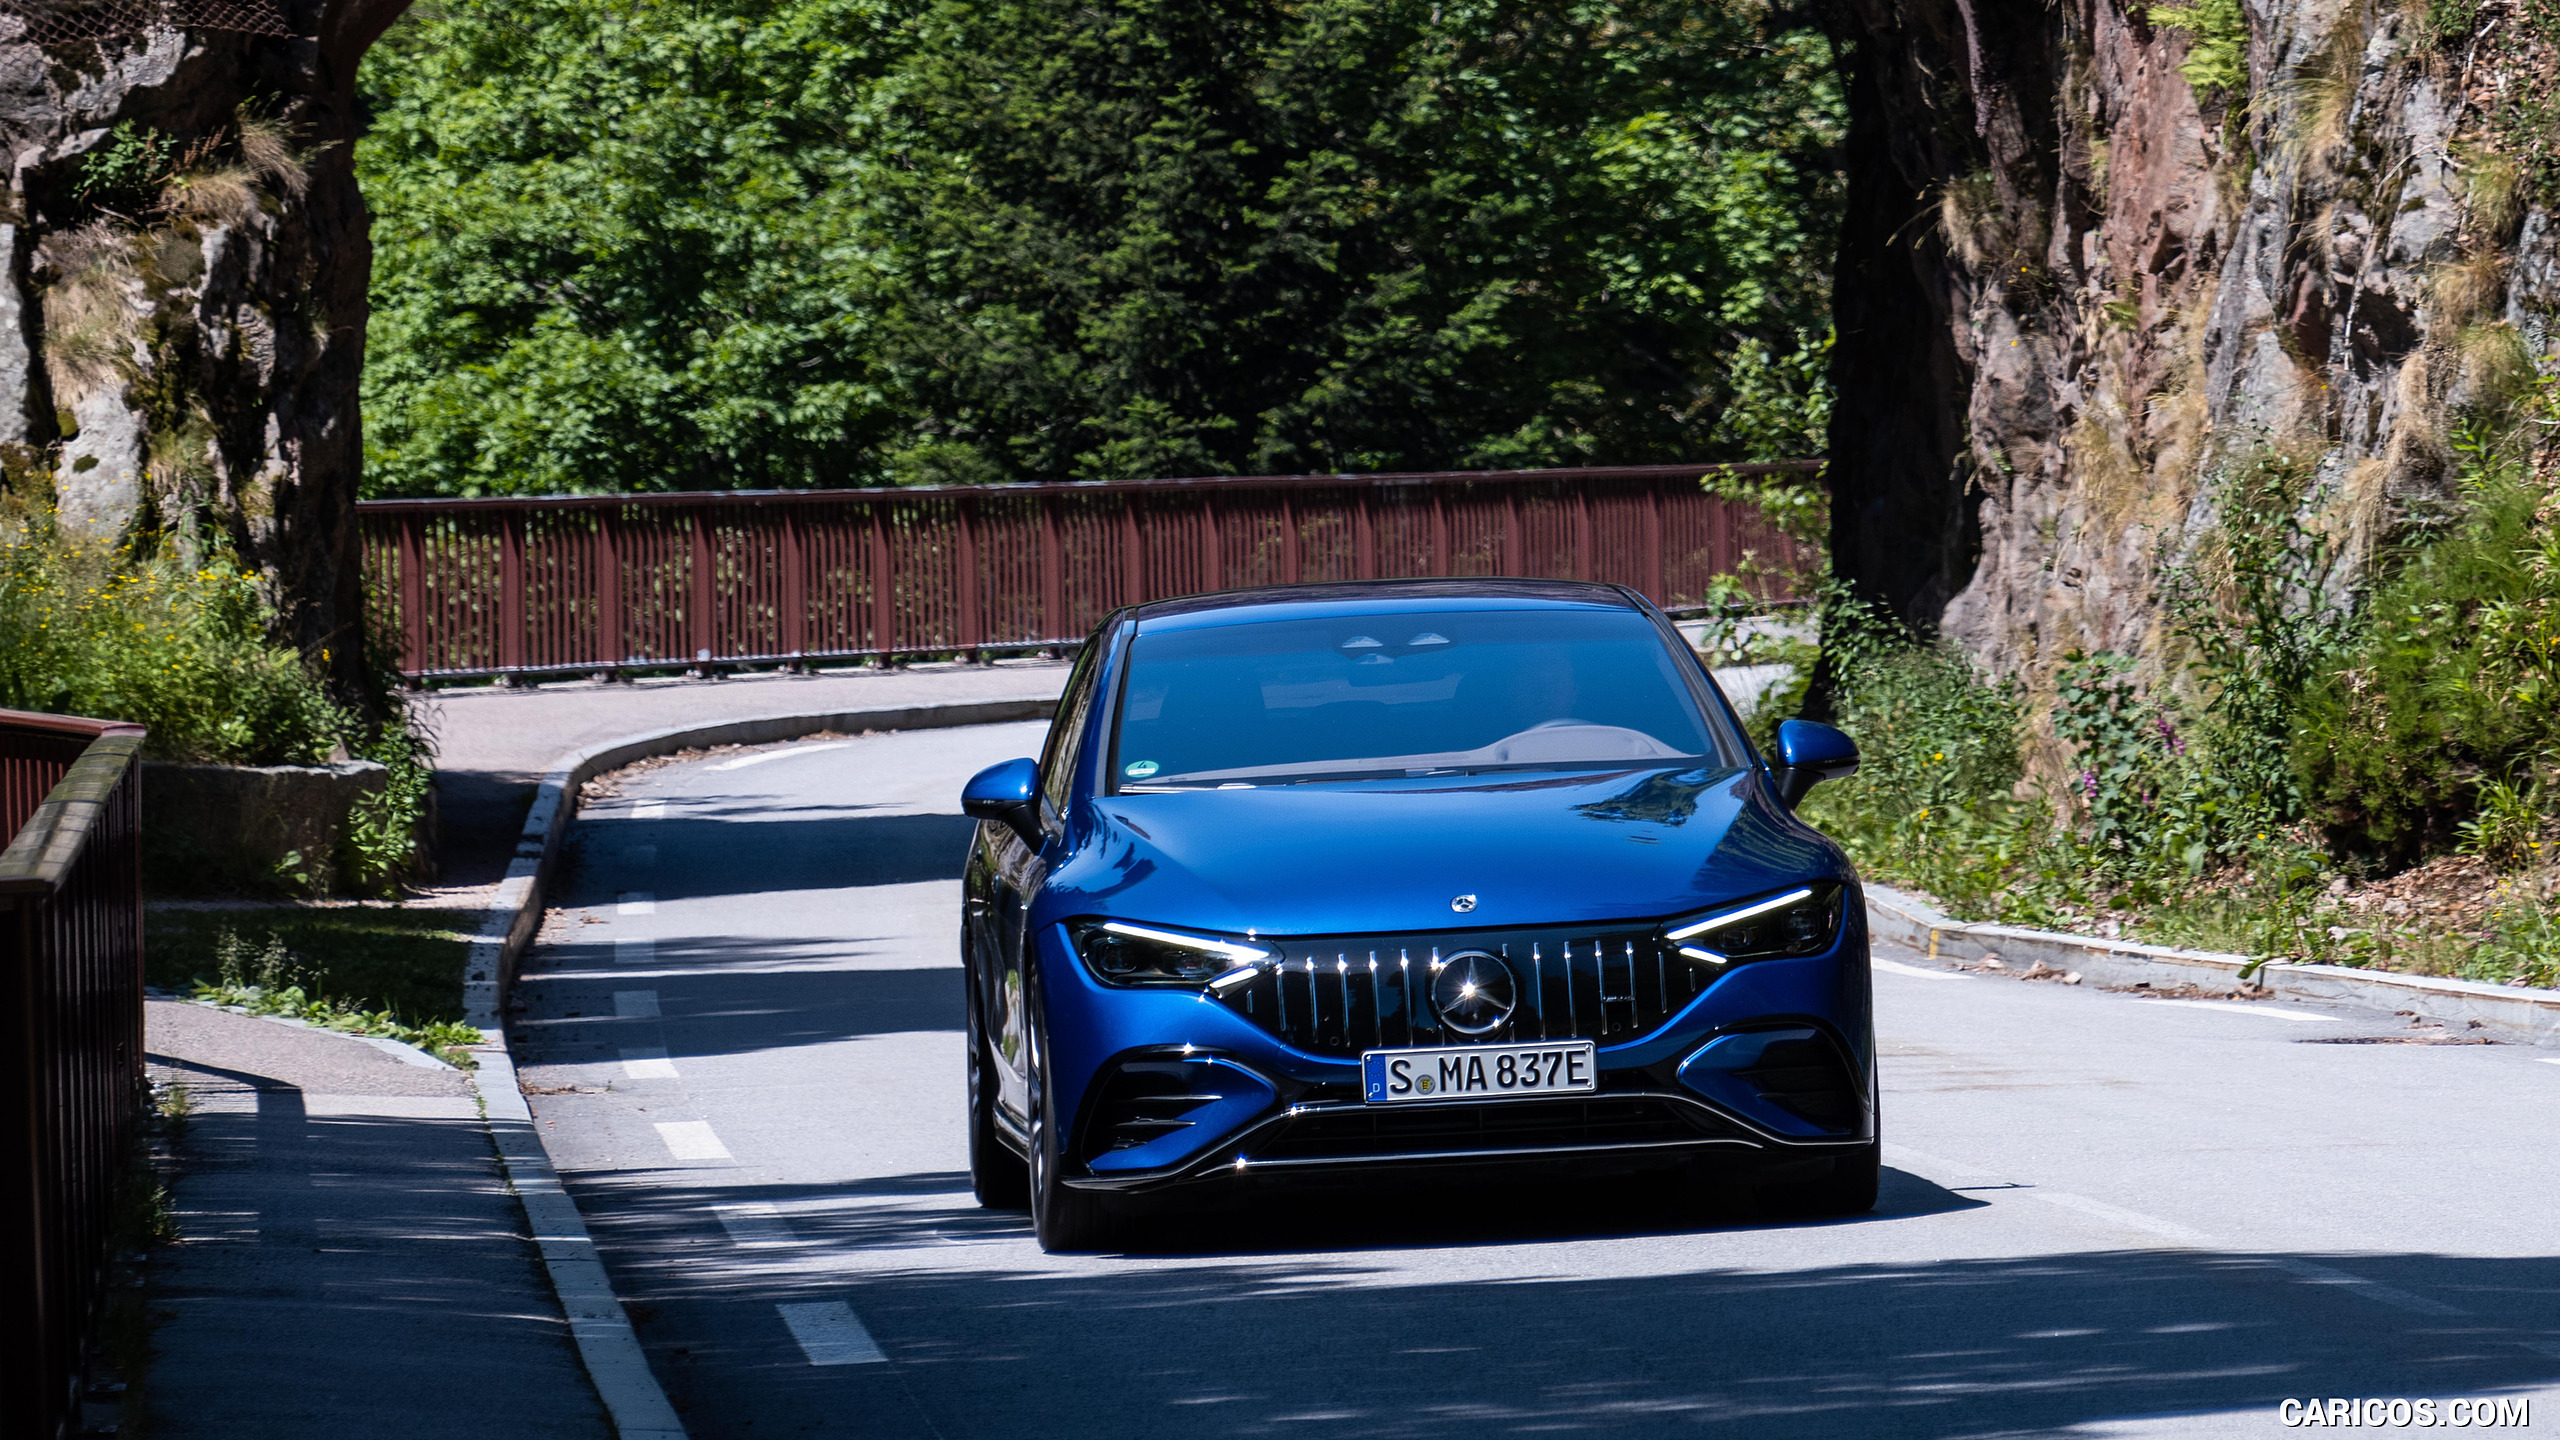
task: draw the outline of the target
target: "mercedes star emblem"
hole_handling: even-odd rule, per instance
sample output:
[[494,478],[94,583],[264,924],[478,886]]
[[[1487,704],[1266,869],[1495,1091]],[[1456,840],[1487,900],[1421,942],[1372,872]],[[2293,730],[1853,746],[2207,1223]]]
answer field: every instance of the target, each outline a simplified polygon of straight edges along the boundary
[[1469,1037],[1489,1034],[1505,1025],[1518,1001],[1515,976],[1500,958],[1482,951],[1464,951],[1446,959],[1433,979],[1429,998],[1435,1013],[1446,1028]]
[[1453,911],[1461,913],[1470,912],[1476,908],[1478,896],[1472,894],[1463,894],[1453,898],[1450,903]]

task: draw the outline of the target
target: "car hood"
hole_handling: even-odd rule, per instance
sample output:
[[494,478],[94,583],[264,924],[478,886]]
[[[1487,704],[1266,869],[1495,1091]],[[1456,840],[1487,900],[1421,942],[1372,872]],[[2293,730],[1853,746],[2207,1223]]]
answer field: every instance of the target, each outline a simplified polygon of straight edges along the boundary
[[[1703,908],[1810,878],[1846,876],[1845,862],[1831,844],[1778,806],[1751,770],[1691,767],[1410,779],[1120,795],[1089,802],[1071,832],[1072,850],[1050,879],[1046,919],[1092,914],[1265,935],[1389,933],[1657,917]],[[1466,912],[1452,905],[1461,896],[1475,897]]]

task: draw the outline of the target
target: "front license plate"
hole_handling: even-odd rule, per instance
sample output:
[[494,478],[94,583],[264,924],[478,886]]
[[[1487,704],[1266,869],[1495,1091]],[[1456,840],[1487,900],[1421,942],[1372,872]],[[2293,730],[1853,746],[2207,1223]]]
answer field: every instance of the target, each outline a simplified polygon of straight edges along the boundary
[[1497,1099],[1594,1092],[1596,1088],[1596,1043],[1587,1041],[1367,1051],[1362,1057],[1365,1100],[1373,1105],[1459,1099]]

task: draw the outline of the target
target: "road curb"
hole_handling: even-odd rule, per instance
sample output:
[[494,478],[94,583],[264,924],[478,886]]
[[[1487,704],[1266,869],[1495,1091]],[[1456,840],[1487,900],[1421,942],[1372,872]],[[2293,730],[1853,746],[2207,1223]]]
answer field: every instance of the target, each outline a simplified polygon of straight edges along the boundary
[[480,1064],[470,1073],[484,1110],[484,1119],[510,1184],[522,1207],[547,1274],[568,1321],[580,1358],[621,1440],[686,1440],[685,1429],[660,1387],[606,1273],[577,1207],[562,1185],[539,1138],[502,1035],[491,1030],[488,1044],[474,1049]]
[[491,1136],[522,1207],[585,1367],[622,1440],[686,1440],[686,1431],[652,1372],[575,1204],[550,1161],[519,1085],[503,1026],[505,1004],[524,952],[540,926],[545,886],[586,780],[634,761],[693,748],[779,742],[815,733],[926,729],[1047,719],[1055,708],[1054,698],[946,703],[876,709],[787,712],[649,731],[569,751],[546,774],[520,831],[515,854],[471,946],[465,974],[465,1018],[485,1036],[472,1077]]
[[[2041,962],[2054,969],[2077,972],[2101,984],[2196,985],[2212,989],[2238,986],[2251,959],[2243,955],[2195,951],[1957,920],[1902,892],[1870,883],[1865,888],[1870,934],[1910,946],[1935,959],[1977,960],[1992,952],[2009,962]],[[2531,1043],[2560,1045],[2560,992],[2328,965],[2269,962],[2248,977],[2282,996],[2366,1004],[2448,1023],[2477,1023]]]

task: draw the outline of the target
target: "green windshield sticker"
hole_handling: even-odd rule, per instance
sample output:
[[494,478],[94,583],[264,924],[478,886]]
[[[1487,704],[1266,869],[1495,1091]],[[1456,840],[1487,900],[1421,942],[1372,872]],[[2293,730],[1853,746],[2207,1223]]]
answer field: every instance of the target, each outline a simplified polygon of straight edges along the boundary
[[1145,779],[1157,773],[1160,767],[1156,761],[1143,760],[1130,763],[1124,767],[1124,774],[1135,779]]

